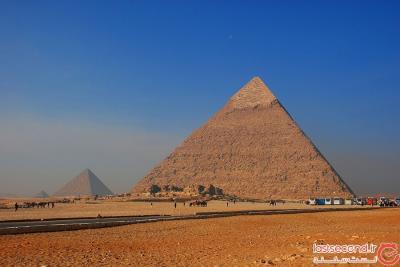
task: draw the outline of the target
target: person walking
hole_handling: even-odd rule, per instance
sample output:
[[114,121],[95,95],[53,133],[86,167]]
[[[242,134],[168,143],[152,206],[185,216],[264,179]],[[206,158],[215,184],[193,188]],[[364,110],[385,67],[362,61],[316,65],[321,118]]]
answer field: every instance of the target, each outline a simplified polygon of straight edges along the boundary
[[17,201],[15,204],[15,213],[17,211],[19,207]]

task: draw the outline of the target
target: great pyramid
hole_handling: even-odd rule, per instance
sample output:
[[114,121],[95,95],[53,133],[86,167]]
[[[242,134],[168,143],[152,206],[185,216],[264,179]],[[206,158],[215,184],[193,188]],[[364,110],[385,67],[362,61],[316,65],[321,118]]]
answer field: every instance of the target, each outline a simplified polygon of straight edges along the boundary
[[70,181],[53,195],[56,196],[73,196],[88,195],[86,196],[93,195],[111,195],[113,194],[109,188],[105,185],[103,183],[90,169],[86,169],[77,176]]
[[264,199],[269,198],[302,199],[314,196],[323,197],[350,197],[354,195],[352,191],[328,162],[312,142],[299,127],[290,115],[259,77],[255,77],[235,94],[230,99],[223,108],[211,117],[207,123],[195,131],[165,159],[132,188],[133,193],[149,192],[151,185],[156,185],[163,189],[167,184],[183,188],[195,185],[202,185],[207,186],[211,184],[222,189],[225,194],[248,198]]
[[42,190],[33,196],[36,198],[45,198],[49,197],[49,196],[46,191]]

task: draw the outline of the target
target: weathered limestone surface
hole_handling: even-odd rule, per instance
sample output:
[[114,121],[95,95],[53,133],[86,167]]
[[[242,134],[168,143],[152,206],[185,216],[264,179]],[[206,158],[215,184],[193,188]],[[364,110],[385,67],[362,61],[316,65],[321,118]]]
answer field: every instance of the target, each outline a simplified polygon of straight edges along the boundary
[[138,193],[147,191],[153,183],[160,186],[173,185],[183,188],[192,185],[207,185],[211,184],[222,189],[224,193],[245,198],[285,198],[290,199],[307,198],[313,196],[334,196],[349,197],[354,194],[351,190],[317,149],[259,77],[255,77],[235,94],[222,109],[218,112],[203,126],[195,131],[163,161],[153,169],[134,186],[132,191]]

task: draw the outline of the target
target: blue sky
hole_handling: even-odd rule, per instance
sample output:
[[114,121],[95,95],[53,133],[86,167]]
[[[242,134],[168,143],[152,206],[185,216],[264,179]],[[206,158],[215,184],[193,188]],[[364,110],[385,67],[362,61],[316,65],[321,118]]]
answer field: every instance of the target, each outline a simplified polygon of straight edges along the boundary
[[400,181],[397,169],[399,164],[400,100],[400,3],[394,1],[0,1],[0,175],[1,193],[33,193],[43,188],[51,192],[88,166],[116,192],[126,191],[188,134],[203,123],[226,102],[228,98],[253,76],[260,75],[279,99],[340,173],[357,193],[399,192]]

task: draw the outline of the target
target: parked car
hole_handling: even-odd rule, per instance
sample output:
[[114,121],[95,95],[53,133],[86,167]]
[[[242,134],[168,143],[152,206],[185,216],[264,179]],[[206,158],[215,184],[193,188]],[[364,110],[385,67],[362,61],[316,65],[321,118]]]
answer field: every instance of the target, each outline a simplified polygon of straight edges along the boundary
[[378,200],[378,204],[382,207],[396,207],[397,205],[397,204],[396,200],[391,200],[388,198],[384,197],[380,197],[379,202]]
[[333,203],[331,198],[325,198],[325,205],[332,205]]
[[321,198],[323,199],[315,199],[316,205],[325,205],[325,199]]
[[337,197],[333,198],[333,205],[342,205],[346,204],[343,202],[345,202],[343,198],[342,198]]
[[311,198],[307,201],[308,203],[306,204],[312,205],[316,205],[316,199],[315,198]]
[[355,198],[354,201],[356,205],[365,205],[367,204],[367,200],[364,198]]
[[353,205],[355,202],[351,199],[345,199],[345,205]]
[[367,204],[372,206],[374,205],[378,205],[378,200],[376,198],[370,197],[368,198],[367,199]]

